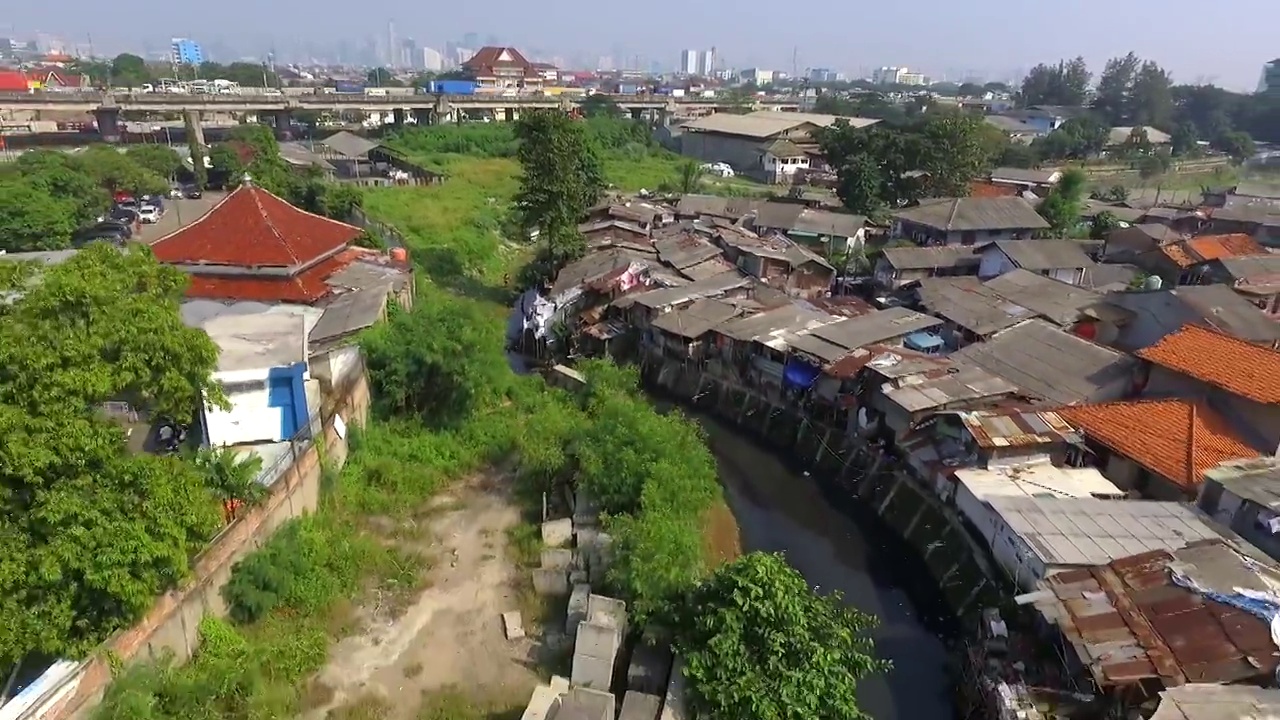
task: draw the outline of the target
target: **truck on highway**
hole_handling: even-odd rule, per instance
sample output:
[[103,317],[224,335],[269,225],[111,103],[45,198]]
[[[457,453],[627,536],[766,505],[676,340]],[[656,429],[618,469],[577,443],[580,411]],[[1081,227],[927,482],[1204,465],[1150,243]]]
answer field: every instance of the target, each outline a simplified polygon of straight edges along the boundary
[[423,88],[424,92],[428,94],[455,95],[472,95],[476,94],[477,86],[476,82],[467,80],[433,80],[426,83]]
[[339,94],[364,94],[366,90],[364,83],[345,81],[339,81],[334,84],[333,92]]

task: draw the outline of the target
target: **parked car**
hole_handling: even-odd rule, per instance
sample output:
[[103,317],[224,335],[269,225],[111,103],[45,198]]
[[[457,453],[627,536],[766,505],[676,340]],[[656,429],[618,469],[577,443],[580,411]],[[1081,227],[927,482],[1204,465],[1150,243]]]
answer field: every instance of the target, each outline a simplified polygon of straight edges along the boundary
[[108,220],[131,224],[138,220],[138,210],[125,207],[117,207],[112,209],[108,215],[102,220]]
[[153,224],[159,221],[162,216],[161,209],[153,205],[148,204],[141,207],[138,216],[141,223],[148,224]]
[[196,185],[188,185],[182,189],[182,195],[187,199],[198,199],[202,198],[202,189]]
[[150,205],[158,209],[162,214],[165,210],[164,199],[161,195],[147,195],[142,197],[141,204],[144,206]]
[[125,203],[136,202],[130,193],[123,191],[116,191],[113,195],[113,200],[118,204]]
[[133,226],[132,222],[128,222],[108,219],[91,226],[92,229],[112,229],[122,231],[126,237],[132,237],[133,233]]
[[701,169],[708,174],[720,177],[733,177],[735,173],[733,169],[727,163],[719,162],[714,163],[708,163],[701,166]]
[[78,249],[95,242],[109,242],[116,245],[123,245],[129,238],[128,231],[120,227],[96,226],[83,229],[74,234],[71,240],[71,247]]

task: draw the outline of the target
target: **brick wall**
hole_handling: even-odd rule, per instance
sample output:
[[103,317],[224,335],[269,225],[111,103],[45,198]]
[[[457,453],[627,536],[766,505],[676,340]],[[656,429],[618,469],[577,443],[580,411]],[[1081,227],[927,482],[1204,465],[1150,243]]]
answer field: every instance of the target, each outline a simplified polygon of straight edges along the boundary
[[[220,589],[228,581],[233,564],[263,544],[286,520],[316,510],[321,480],[320,456],[314,443],[295,447],[296,460],[274,485],[267,502],[236,519],[196,558],[191,579],[179,588],[162,595],[140,623],[114,636],[83,662],[75,673],[46,694],[47,700],[22,714],[21,720],[79,720],[89,718],[102,697],[111,679],[111,657],[127,663],[161,658],[168,650],[183,663],[196,651],[198,622],[206,613],[222,617],[227,611]],[[367,420],[370,397],[367,379],[362,373],[339,390],[342,394],[326,400],[322,414],[325,460],[337,469],[346,461],[347,443],[335,430],[334,414],[342,417],[344,425],[362,425]]]

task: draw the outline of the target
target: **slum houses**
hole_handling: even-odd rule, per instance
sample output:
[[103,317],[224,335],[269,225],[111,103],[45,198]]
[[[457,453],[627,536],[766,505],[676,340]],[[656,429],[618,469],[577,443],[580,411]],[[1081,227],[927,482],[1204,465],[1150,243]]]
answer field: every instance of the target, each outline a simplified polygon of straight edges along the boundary
[[[577,353],[639,361],[647,379],[694,402],[716,397],[712,410],[768,436],[789,435],[797,451],[855,483],[888,463],[910,479],[913,500],[898,528],[910,537],[936,509],[961,531],[964,541],[993,573],[1003,601],[959,588],[970,633],[964,651],[966,709],[1001,718],[1122,717],[1192,718],[1191,708],[1213,705],[1219,717],[1245,717],[1274,696],[1253,691],[1277,686],[1280,610],[1280,328],[1274,316],[1280,269],[1263,245],[1226,233],[1192,236],[1134,225],[1120,229],[1115,244],[1032,239],[1044,223],[1022,196],[976,197],[931,202],[899,212],[891,232],[902,240],[879,255],[868,297],[832,295],[836,273],[828,247],[864,243],[863,218],[775,201],[686,196],[672,203],[617,198],[594,208],[581,228],[591,251],[562,270],[550,288],[525,294],[512,317],[511,336],[538,343],[563,330]],[[954,592],[953,568],[936,578],[946,593]],[[856,457],[873,458],[867,471],[850,471]],[[882,515],[903,493],[872,504]],[[919,546],[931,567],[937,543]]]

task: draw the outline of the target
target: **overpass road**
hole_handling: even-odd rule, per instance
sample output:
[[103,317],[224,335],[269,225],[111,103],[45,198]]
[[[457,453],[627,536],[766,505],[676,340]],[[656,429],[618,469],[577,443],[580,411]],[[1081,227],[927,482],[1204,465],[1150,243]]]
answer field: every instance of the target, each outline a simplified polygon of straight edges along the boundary
[[[426,94],[378,95],[348,95],[335,93],[307,95],[255,94],[195,95],[143,93],[60,92],[56,93],[0,93],[0,112],[53,110],[76,111],[89,113],[129,111],[150,112],[249,112],[286,113],[292,110],[349,110],[371,112],[399,110],[406,111],[433,111],[443,114],[456,110],[517,110],[525,108],[569,108],[583,100],[579,97],[524,95],[509,97],[477,95],[447,96]],[[680,98],[630,95],[609,95],[623,111],[656,111],[677,115],[726,109],[737,104],[711,98]],[[798,110],[799,101],[786,99],[760,99],[755,102],[755,109]]]

